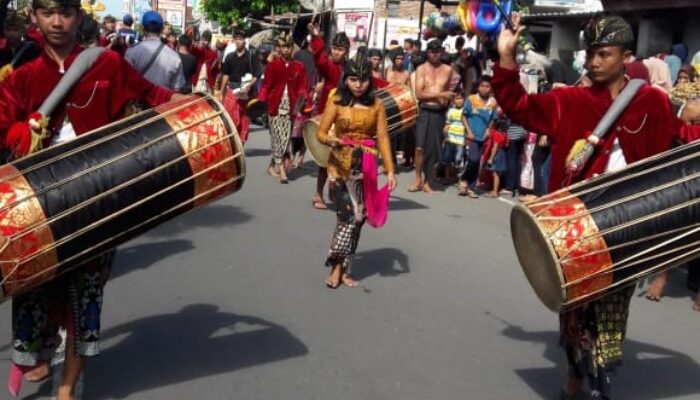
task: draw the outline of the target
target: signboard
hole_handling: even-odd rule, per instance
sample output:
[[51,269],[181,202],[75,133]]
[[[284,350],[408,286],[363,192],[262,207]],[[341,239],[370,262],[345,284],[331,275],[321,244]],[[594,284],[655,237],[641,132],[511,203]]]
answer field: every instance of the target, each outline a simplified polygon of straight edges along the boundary
[[151,4],[150,0],[135,0],[133,4],[134,9],[133,10],[133,15],[134,19],[140,23],[141,17],[144,13],[150,10],[151,10]]
[[183,9],[183,4],[181,1],[163,0],[159,0],[158,3],[158,9],[161,10],[165,10],[182,11]]
[[174,26],[182,27],[183,23],[183,15],[182,11],[178,11],[168,10],[167,9],[165,17],[166,21],[170,23]]
[[358,47],[362,45],[367,45],[370,29],[371,12],[367,11],[368,12],[358,12],[338,13],[337,18],[337,32],[345,32],[351,42],[350,54],[354,54]]

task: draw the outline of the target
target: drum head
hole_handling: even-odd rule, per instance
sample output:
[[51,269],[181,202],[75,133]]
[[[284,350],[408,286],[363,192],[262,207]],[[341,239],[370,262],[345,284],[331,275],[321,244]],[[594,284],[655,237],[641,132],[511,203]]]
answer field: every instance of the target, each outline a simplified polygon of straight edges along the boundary
[[261,101],[257,99],[253,99],[248,102],[246,109],[246,114],[252,121],[262,116],[267,110],[267,102]]
[[566,300],[566,291],[564,287],[564,280],[558,258],[551,243],[539,226],[535,217],[530,210],[522,205],[517,205],[511,212],[511,232],[517,256],[525,274],[540,300],[552,311],[559,312],[563,310]]
[[331,149],[330,147],[319,142],[316,135],[319,127],[319,121],[316,119],[306,120],[303,126],[303,133],[304,141],[309,152],[316,163],[322,167],[327,167]]

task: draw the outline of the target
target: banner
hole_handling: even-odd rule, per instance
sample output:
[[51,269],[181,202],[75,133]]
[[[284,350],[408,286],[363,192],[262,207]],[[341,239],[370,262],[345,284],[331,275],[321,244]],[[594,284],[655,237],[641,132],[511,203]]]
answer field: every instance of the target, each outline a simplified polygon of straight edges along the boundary
[[359,12],[337,13],[337,32],[345,32],[350,40],[350,54],[354,54],[359,46],[367,46],[367,42],[371,28],[370,26],[371,12],[367,11],[368,12]]

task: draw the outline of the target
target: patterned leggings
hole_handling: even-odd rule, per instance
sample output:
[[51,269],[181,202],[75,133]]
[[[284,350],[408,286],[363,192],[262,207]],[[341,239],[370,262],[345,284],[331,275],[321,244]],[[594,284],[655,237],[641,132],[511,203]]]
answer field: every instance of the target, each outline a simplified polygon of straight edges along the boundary
[[355,253],[359,240],[361,230],[366,218],[364,210],[361,164],[362,150],[357,148],[353,153],[351,171],[347,180],[337,180],[331,182],[331,190],[333,191],[337,217],[337,223],[332,236],[331,245],[325,265],[331,268],[340,263],[345,270],[349,272],[350,264]]

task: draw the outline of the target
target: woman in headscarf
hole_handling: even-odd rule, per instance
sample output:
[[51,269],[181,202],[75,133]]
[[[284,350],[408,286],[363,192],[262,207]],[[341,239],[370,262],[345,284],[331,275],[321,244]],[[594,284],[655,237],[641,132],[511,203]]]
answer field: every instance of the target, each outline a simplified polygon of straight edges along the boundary
[[[384,224],[388,203],[388,190],[383,189],[376,193],[376,167],[373,163],[375,153],[379,150],[387,176],[389,190],[393,190],[397,184],[395,176],[388,133],[386,113],[382,102],[375,95],[371,74],[371,66],[365,55],[360,54],[346,63],[335,95],[329,96],[317,134],[318,140],[332,148],[327,167],[336,208],[337,220],[328,256],[325,264],[332,269],[326,280],[326,286],[335,289],[341,284],[350,287],[356,287],[357,283],[351,278],[349,271],[351,261],[357,247],[361,229],[367,218],[372,226],[378,227]],[[328,133],[333,125],[335,133]],[[374,196],[385,197],[384,201]]]

